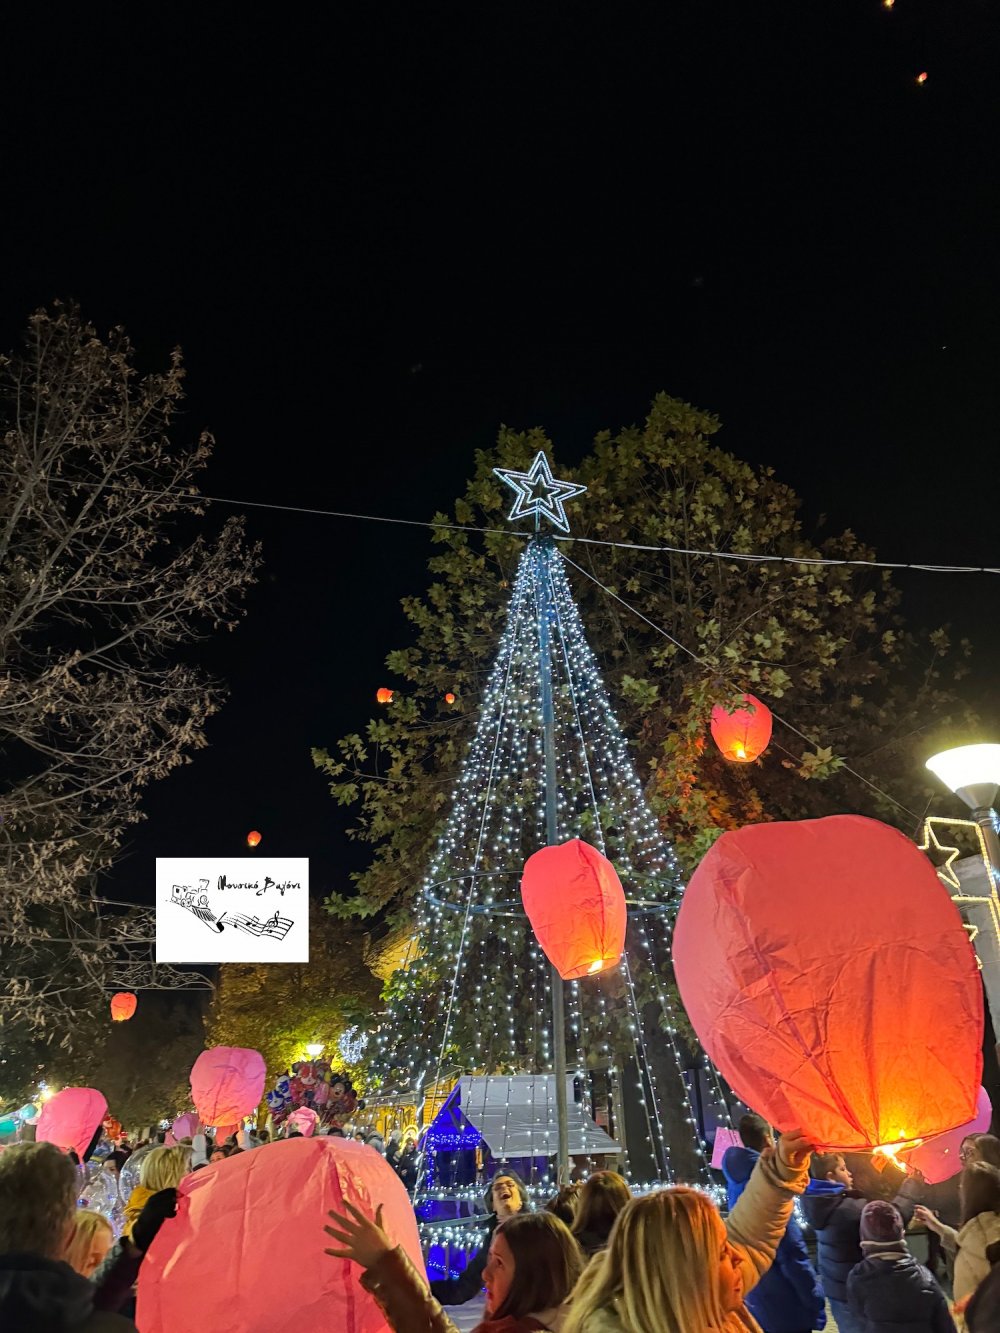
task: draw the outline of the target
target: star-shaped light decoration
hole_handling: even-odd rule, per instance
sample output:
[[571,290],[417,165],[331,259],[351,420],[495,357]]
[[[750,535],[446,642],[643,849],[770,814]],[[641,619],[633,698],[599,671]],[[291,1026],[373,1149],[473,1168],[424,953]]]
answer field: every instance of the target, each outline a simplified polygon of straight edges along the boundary
[[955,821],[939,820],[935,817],[929,817],[924,821],[923,836],[918,849],[928,854],[933,864],[934,858],[930,849],[945,856],[944,862],[934,867],[939,878],[949,887],[960,893],[962,886],[960,880],[952,865],[960,855],[960,849],[956,846],[945,844],[940,841],[934,827],[936,823],[948,824]]
[[564,507],[566,501],[585,492],[587,488],[579,484],[554,479],[548,460],[543,451],[538,451],[529,471],[523,472],[511,469],[493,468],[494,473],[515,492],[516,498],[508,516],[509,521],[534,515],[537,521],[541,516],[566,533],[570,530]]

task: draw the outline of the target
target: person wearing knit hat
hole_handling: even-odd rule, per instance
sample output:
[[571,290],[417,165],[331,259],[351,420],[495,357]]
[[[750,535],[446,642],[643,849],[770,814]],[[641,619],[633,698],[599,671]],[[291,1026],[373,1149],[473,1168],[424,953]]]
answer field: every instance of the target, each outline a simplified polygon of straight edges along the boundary
[[864,1206],[860,1221],[861,1248],[865,1258],[851,1270],[847,1284],[849,1306],[867,1333],[954,1333],[955,1327],[944,1294],[929,1270],[918,1264],[906,1246],[904,1218],[893,1204],[883,1200],[874,1200]]

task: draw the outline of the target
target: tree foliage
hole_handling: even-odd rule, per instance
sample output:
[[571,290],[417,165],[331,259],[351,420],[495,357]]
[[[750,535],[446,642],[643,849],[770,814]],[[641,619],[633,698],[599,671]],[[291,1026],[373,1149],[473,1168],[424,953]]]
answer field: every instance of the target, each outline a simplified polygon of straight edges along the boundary
[[320,908],[310,905],[310,960],[308,964],[228,964],[221,966],[217,990],[207,1021],[208,1044],[246,1046],[261,1051],[272,1079],[296,1060],[307,1058],[304,1048],[307,1042],[324,1042],[326,1058],[336,1065],[336,1042],[348,1026],[369,1026],[378,1000],[380,986],[366,963],[367,936],[358,926],[336,926]]
[[213,451],[210,435],[180,446],[169,437],[184,391],[179,352],[164,371],[139,374],[130,342],[119,328],[103,339],[74,307],[57,307],[32,317],[22,350],[0,360],[0,733],[3,792],[0,810],[0,938],[18,943],[0,956],[0,1019],[37,1028],[61,1022],[98,996],[113,949],[87,943],[87,899],[97,874],[112,864],[127,828],[140,818],[143,787],[166,776],[204,744],[204,725],[223,701],[222,687],[182,660],[185,649],[210,632],[233,628],[259,558],[244,538],[242,519],[231,519],[211,533],[195,482]]
[[[556,474],[585,483],[589,492],[572,506],[573,541],[564,545],[585,625],[663,829],[689,868],[722,830],[748,822],[856,811],[895,822],[908,831],[927,802],[921,772],[930,734],[968,723],[969,710],[954,688],[967,670],[968,643],[952,644],[946,627],[910,629],[902,620],[899,592],[888,571],[794,562],[813,559],[867,560],[875,554],[850,531],[813,541],[803,529],[799,498],[768,469],[744,462],[716,446],[717,418],[660,394],[643,425],[600,434],[578,468],[557,467]],[[525,468],[537,449],[554,450],[542,430],[520,434],[503,428],[494,450],[477,452],[475,471],[452,515],[436,514],[435,522],[460,526],[435,529],[429,592],[402,601],[414,634],[409,645],[387,655],[387,668],[402,682],[391,705],[357,733],[313,754],[337,801],[358,811],[351,835],[372,846],[372,862],[347,891],[329,900],[330,911],[407,925],[423,869],[451,800],[452,783],[475,726],[478,704],[505,617],[522,538],[503,524],[509,496],[491,470],[496,466]],[[795,729],[776,724],[774,742],[762,760],[748,766],[727,763],[707,739],[711,707],[732,702],[745,690],[756,694]],[[780,558],[766,561],[713,557],[716,551]]]

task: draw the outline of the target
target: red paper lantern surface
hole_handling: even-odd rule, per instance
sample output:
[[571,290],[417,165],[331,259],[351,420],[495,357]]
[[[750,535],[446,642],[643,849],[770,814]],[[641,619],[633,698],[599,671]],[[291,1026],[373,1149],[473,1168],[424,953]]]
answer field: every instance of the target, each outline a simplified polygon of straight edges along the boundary
[[992,1104],[985,1089],[980,1087],[975,1117],[965,1125],[926,1141],[907,1154],[905,1160],[907,1165],[922,1174],[928,1184],[937,1184],[954,1176],[962,1169],[960,1154],[962,1141],[969,1135],[990,1132],[992,1120]]
[[533,854],[525,864],[521,884],[522,901],[535,934],[546,955],[564,980],[592,975],[616,964],[623,951],[627,921],[627,909],[623,888],[612,863],[593,847],[577,838],[564,843],[546,847]]
[[747,694],[742,698],[749,707],[736,708],[731,714],[720,704],[713,708],[711,718],[711,731],[713,739],[724,756],[733,762],[753,762],[768,746],[772,732],[772,717],[770,709],[754,696]]
[[958,912],[925,856],[897,830],[860,816],[836,816],[814,821],[754,825],[722,835],[698,867],[685,892],[674,934],[674,967],[684,1005],[703,1046],[740,1098],[782,1131],[802,1126],[822,1147],[861,1152],[939,1134],[967,1123],[974,1114],[982,1067],[982,988],[973,951]]
[[102,1093],[95,1089],[83,1087],[70,1087],[60,1091],[43,1105],[36,1129],[36,1140],[50,1142],[64,1151],[75,1151],[81,1161],[95,1134],[108,1112],[108,1104]]
[[365,1333],[389,1333],[389,1326],[372,1296],[359,1285],[362,1271],[358,1264],[324,1255],[324,1246],[335,1246],[321,1231],[331,1208],[344,1214],[347,1201],[372,1219],[378,1204],[383,1204],[383,1224],[393,1244],[401,1245],[422,1275],[424,1268],[414,1212],[402,1183],[384,1158],[362,1143],[323,1136],[281,1141],[234,1156],[187,1176],[179,1185],[177,1216],[165,1222],[140,1266],[137,1323],[144,1333],[177,1333],[181,1330],[239,1330],[249,1333],[298,1333],[310,1329]]
[[377,690],[376,699],[379,704],[387,704],[391,702],[393,698],[393,691],[386,687],[382,687]]
[[137,1007],[137,998],[134,993],[121,992],[115,994],[110,1001],[110,1010],[113,1021],[128,1021],[134,1014]]
[[195,1061],[190,1077],[192,1098],[202,1123],[212,1126],[227,1126],[236,1124],[257,1108],[263,1094],[266,1072],[265,1062],[260,1053],[251,1049],[219,1046],[202,1052]]

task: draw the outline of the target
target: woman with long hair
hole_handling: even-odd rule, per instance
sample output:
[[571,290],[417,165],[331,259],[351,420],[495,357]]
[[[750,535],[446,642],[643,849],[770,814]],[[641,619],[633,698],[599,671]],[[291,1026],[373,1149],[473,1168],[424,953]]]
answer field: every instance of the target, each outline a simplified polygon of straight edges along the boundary
[[[483,1276],[486,1288],[485,1316],[473,1333],[561,1333],[568,1313],[568,1302],[583,1267],[583,1257],[570,1231],[559,1218],[545,1211],[515,1214],[502,1221],[494,1231]],[[329,1213],[333,1225],[324,1228],[340,1247],[325,1250],[331,1257],[352,1259],[367,1270],[361,1284],[373,1294],[392,1329],[402,1333],[417,1327],[429,1333],[458,1333],[455,1327],[401,1248],[394,1247],[381,1225],[381,1206],[373,1222],[351,1204],[345,1204],[350,1215]]]
[[171,1147],[156,1147],[143,1159],[139,1176],[139,1184],[132,1190],[125,1209],[125,1225],[122,1235],[130,1237],[134,1225],[145,1205],[154,1194],[166,1189],[176,1188],[190,1169],[192,1150],[186,1146],[179,1145]]
[[82,1277],[90,1278],[107,1256],[114,1242],[114,1233],[111,1223],[99,1211],[87,1209],[77,1209],[75,1216],[75,1230],[64,1257],[66,1262]]
[[589,1257],[604,1249],[617,1216],[633,1197],[623,1177],[612,1171],[597,1171],[584,1183],[578,1199],[577,1209],[572,1228],[573,1233],[585,1255]]
[[744,1296],[770,1267],[791,1213],[794,1195],[804,1191],[811,1146],[800,1131],[783,1135],[776,1150],[763,1153],[745,1189],[725,1223],[710,1200],[699,1191],[682,1187],[668,1188],[631,1200],[621,1211],[612,1229],[607,1250],[593,1259],[576,1288],[562,1333],[759,1333],[759,1326],[744,1304]]
[[970,1296],[989,1273],[992,1266],[987,1251],[1000,1240],[1000,1169],[982,1160],[974,1160],[963,1169],[960,1184],[962,1226],[957,1230],[943,1223],[927,1207],[919,1206],[914,1211],[915,1219],[940,1236],[945,1250],[955,1256],[954,1283],[954,1300],[959,1305]]

